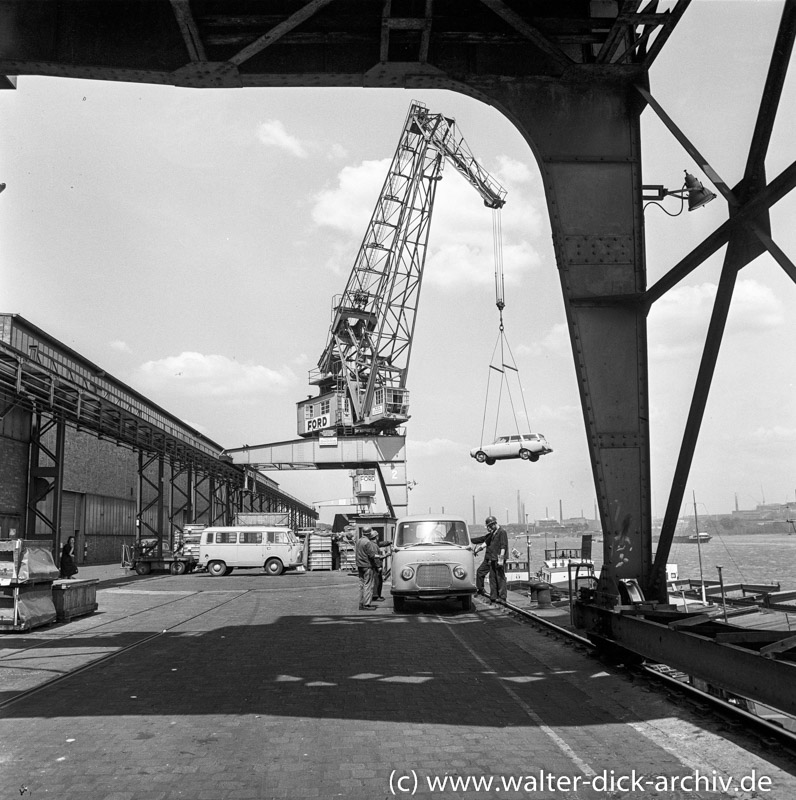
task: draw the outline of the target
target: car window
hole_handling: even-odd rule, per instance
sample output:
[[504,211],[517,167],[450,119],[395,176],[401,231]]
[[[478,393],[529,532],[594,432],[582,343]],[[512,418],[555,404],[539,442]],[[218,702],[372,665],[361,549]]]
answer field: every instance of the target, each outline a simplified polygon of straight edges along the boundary
[[237,531],[216,531],[216,543],[237,543]]
[[469,545],[469,538],[467,534],[466,524],[462,521],[429,520],[400,523],[398,527],[395,540],[396,546],[403,546],[411,544],[432,544],[443,542],[464,546]]
[[242,544],[262,544],[262,532],[246,531],[241,531],[239,542]]

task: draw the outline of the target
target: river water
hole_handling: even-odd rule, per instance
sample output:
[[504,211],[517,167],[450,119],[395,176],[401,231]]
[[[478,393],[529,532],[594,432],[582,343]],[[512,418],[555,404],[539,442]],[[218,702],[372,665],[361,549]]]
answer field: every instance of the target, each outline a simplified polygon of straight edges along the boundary
[[[672,543],[668,563],[677,565],[679,577],[698,579],[700,575],[699,560],[699,550],[702,557],[702,573],[706,581],[718,582],[717,564],[723,567],[722,571],[724,583],[757,583],[772,584],[779,583],[782,589],[796,589],[796,535],[782,534],[734,534],[721,536],[715,535],[710,541],[699,546],[695,543]],[[544,537],[531,537],[531,568],[534,573],[540,568],[545,548],[581,548],[581,537],[553,537],[548,535],[546,545]],[[594,541],[591,548],[597,574],[603,562],[603,541]],[[514,538],[509,546],[518,549],[524,561],[526,554],[525,536]],[[653,551],[657,546],[657,541],[653,541]]]

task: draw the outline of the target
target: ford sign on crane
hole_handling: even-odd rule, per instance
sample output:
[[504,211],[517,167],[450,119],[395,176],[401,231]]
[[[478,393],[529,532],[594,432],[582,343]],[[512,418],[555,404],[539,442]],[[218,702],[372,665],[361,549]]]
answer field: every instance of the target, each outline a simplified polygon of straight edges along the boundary
[[455,121],[440,114],[431,114],[422,103],[413,102],[372,217],[342,296],[335,299],[327,343],[316,369],[310,371],[310,383],[318,387],[319,395],[297,403],[299,436],[308,437],[323,435],[389,435],[409,419],[409,395],[406,382],[436,187],[446,160],[463,175],[480,194],[486,206],[497,211],[504,205],[506,191],[477,163],[457,129]]

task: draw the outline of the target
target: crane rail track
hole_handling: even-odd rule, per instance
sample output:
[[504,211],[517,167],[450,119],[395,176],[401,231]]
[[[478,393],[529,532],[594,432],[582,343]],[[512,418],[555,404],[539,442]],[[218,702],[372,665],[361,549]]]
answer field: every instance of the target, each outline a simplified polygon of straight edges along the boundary
[[[792,759],[796,760],[796,733],[749,712],[732,703],[703,691],[683,681],[679,674],[688,677],[661,664],[643,664],[639,665],[623,665],[623,669],[631,679],[641,677],[658,690],[665,691],[674,702],[689,702],[700,714],[711,713],[725,725],[743,727],[746,734],[755,738],[766,747],[776,746],[785,748]],[[542,627],[547,631],[594,653],[598,653],[598,648],[591,640],[552,621],[539,616],[508,601],[494,600],[495,604],[503,607],[522,621]]]
[[[254,591],[253,589],[242,589],[233,595],[198,613],[185,618],[172,625],[154,633],[145,634],[139,639],[119,649],[73,669],[67,671],[38,685],[22,691],[0,703],[0,711],[22,700],[76,675],[86,672],[135,648],[153,641],[178,628]],[[18,656],[23,653],[36,648],[71,638],[80,638],[102,627],[120,622],[148,612],[172,605],[184,599],[194,596],[198,592],[192,592],[179,598],[121,616],[95,626],[61,636],[49,637],[36,644],[7,655],[0,658],[0,664]]]
[[[673,702],[687,702],[699,715],[712,714],[720,723],[756,740],[766,747],[784,747],[792,760],[796,761],[796,734],[779,725],[772,723],[722,699],[704,692],[685,682],[674,674],[667,674],[665,665],[647,664],[639,666],[624,665],[623,669],[630,679],[642,678],[659,691],[664,691]],[[242,589],[212,606],[153,633],[145,634],[139,639],[119,649],[20,692],[0,703],[0,712],[24,699],[77,675],[88,671],[133,649],[153,642],[171,631],[212,612],[259,589]],[[103,628],[152,611],[172,606],[199,593],[189,592],[182,596],[73,632],[48,637],[29,646],[0,657],[0,666],[31,650],[73,638],[77,639]],[[599,650],[589,639],[552,621],[539,616],[511,602],[496,600],[494,604],[504,608],[522,623],[532,624],[553,635],[595,654]]]

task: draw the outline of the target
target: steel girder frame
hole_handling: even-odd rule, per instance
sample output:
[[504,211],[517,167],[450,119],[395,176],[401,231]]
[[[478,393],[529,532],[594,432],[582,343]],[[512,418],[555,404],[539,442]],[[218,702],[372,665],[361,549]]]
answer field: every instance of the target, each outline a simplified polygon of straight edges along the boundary
[[[62,416],[57,414],[44,414],[34,406],[34,410],[30,413],[30,443],[28,465],[27,494],[27,515],[24,536],[31,539],[37,538],[37,522],[41,523],[48,532],[56,562],[61,548],[61,502],[63,487],[66,424]],[[46,512],[43,505],[49,499],[50,512]]]
[[[139,450],[138,467],[138,486],[136,519],[137,539],[152,538],[157,539],[157,558],[163,558],[163,535],[166,525],[165,472],[165,457],[162,453],[146,454]],[[153,464],[156,468],[156,478],[151,477]]]
[[[796,685],[793,662],[762,655],[753,631],[745,630],[702,616],[689,619],[683,614],[627,609],[621,614],[592,606],[579,604],[576,610],[578,624],[590,631],[589,638],[610,650],[618,650],[621,659],[631,652],[645,659],[664,664],[706,681],[712,686],[745,698],[750,698],[796,716]],[[722,635],[730,638],[725,642],[721,641]],[[730,643],[737,638],[742,644]]]
[[193,487],[194,469],[191,464],[182,464],[173,460],[171,464],[170,485],[169,517],[170,534],[172,538],[175,530],[181,528],[183,524],[193,522]]
[[[717,249],[719,244],[728,243],[702,356],[661,531],[650,584],[645,586],[647,596],[665,600],[665,563],[669,553],[708,398],[735,285],[739,271],[762,253],[768,252],[789,276],[796,283],[796,266],[771,238],[769,207],[796,186],[796,163],[792,164],[767,186],[765,160],[796,36],[796,2],[789,0],[784,7],[759,107],[743,177],[737,186],[730,188],[685,137],[643,87],[638,89],[683,146],[697,161],[727,202],[730,219],[705,241]],[[645,294],[644,301],[647,308],[678,280],[702,262],[711,253],[695,252],[674,268]]]
[[353,469],[367,467],[376,469],[385,500],[391,515],[397,518],[406,515],[408,511],[408,492],[406,474],[405,435],[370,436],[359,435],[332,439],[301,439],[234,448],[225,451],[237,465],[254,467],[259,470],[306,469]]
[[646,314],[638,299],[647,287],[640,199],[641,186],[639,116],[643,106],[628,83],[617,82],[596,83],[593,76],[586,82],[530,83],[490,88],[490,100],[514,122],[537,156],[545,188],[558,267],[604,537],[601,593],[609,606],[618,595],[618,580],[632,577],[646,584],[651,572],[651,522]]

